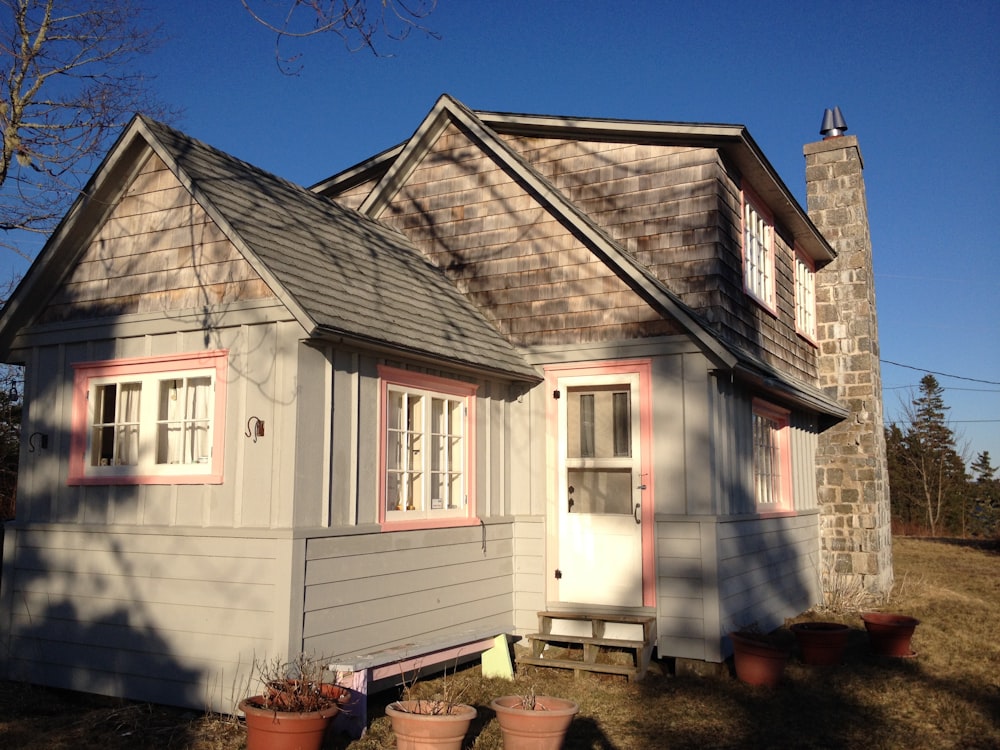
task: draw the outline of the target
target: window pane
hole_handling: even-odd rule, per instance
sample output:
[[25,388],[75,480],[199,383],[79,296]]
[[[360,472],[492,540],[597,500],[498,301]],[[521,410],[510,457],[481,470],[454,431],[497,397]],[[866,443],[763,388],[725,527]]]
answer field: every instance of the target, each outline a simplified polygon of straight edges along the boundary
[[631,468],[625,469],[592,470],[588,469],[568,470],[567,476],[572,513],[623,514],[633,514]]
[[211,402],[212,381],[210,376],[177,377],[159,381],[157,434],[156,441],[156,464],[208,464],[211,457]]
[[593,394],[579,394],[579,457],[593,457],[595,453],[595,407]]
[[631,420],[629,392],[615,392],[613,396],[614,448],[614,456],[619,457],[626,457],[631,456]]
[[137,465],[139,460],[139,429],[141,384],[132,382],[98,385],[93,389],[94,403],[94,420],[91,432],[90,465],[95,466],[120,466]]
[[386,512],[411,512],[420,517],[430,512],[460,509],[465,505],[464,470],[465,457],[466,400],[417,389],[408,390],[393,384],[387,389],[385,478]]

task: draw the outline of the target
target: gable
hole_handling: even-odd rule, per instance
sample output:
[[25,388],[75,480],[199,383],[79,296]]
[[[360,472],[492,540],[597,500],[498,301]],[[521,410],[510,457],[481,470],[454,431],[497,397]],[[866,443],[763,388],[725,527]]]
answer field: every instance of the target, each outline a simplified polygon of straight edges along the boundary
[[157,155],[150,154],[38,318],[39,323],[139,313],[165,312],[275,296],[271,290],[222,231]]
[[546,206],[454,124],[449,124],[437,137],[379,215],[380,222],[399,229],[470,298],[514,345],[525,346],[616,340],[681,333],[681,327],[650,305]]

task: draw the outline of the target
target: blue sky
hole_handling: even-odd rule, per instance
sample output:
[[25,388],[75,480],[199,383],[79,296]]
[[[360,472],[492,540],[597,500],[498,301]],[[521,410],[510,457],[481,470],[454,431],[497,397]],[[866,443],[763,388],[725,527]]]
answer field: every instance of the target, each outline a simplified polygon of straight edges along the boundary
[[939,373],[953,424],[972,454],[989,449],[994,465],[1000,464],[1000,251],[991,221],[1000,214],[1000,93],[1000,2],[937,2],[641,2],[441,0],[426,24],[442,37],[440,41],[415,34],[402,44],[385,44],[392,57],[347,52],[335,38],[306,40],[287,49],[302,53],[303,70],[295,78],[280,74],[274,61],[274,36],[248,19],[238,0],[176,0],[155,5],[168,39],[147,66],[161,97],[185,111],[176,124],[191,135],[296,182],[311,184],[407,138],[441,93],[450,93],[474,109],[606,117],[744,124],[804,206],[804,143],[816,141],[824,108],[839,105],[863,152],[874,252],[882,355],[883,371],[887,417],[894,418],[925,370]]

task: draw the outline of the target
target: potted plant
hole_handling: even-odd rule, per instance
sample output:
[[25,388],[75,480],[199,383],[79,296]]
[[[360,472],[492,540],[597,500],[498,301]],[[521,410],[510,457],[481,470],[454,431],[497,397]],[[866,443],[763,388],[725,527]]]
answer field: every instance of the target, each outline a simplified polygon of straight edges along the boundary
[[477,715],[476,707],[459,702],[461,691],[456,695],[446,673],[443,695],[427,698],[412,698],[414,685],[404,683],[404,699],[398,700],[386,706],[386,713],[390,720],[395,736],[398,750],[419,750],[424,749],[461,750],[463,741],[470,725]]
[[560,750],[572,720],[579,710],[578,704],[569,700],[548,696],[536,696],[533,690],[526,695],[510,695],[494,699],[490,705],[496,714],[501,730],[505,750]]
[[262,689],[260,694],[247,697],[239,703],[239,710],[245,714],[247,730],[247,750],[320,750],[328,727],[349,696],[348,690],[324,681],[325,662],[301,655],[292,662],[285,664],[280,659],[254,664]]
[[795,636],[803,663],[818,666],[830,666],[840,664],[846,651],[848,637],[850,629],[847,625],[831,622],[801,622],[790,625],[790,630]]
[[880,656],[903,657],[911,657],[916,655],[911,646],[912,637],[919,620],[905,615],[869,612],[861,614],[869,637],[870,647],[873,653]]
[[790,654],[790,650],[771,636],[759,632],[754,628],[743,628],[733,632],[729,636],[733,644],[733,656],[736,675],[741,681],[751,685],[773,687],[779,683]]

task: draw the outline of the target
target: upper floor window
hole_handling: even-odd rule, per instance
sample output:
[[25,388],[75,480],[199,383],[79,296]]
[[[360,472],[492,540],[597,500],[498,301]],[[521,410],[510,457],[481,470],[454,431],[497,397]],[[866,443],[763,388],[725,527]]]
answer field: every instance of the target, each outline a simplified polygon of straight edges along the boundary
[[748,189],[744,189],[742,214],[744,281],[746,291],[769,310],[775,312],[775,272],[773,219],[761,209],[762,205]]
[[795,259],[795,280],[796,330],[811,340],[815,341],[817,337],[815,288],[815,267],[811,260],[796,250]]
[[753,468],[756,506],[758,512],[788,511],[793,509],[791,474],[791,460],[789,442],[789,411],[756,399],[753,403]]
[[475,385],[388,367],[379,367],[382,386],[381,408],[382,518],[386,523],[415,523],[419,525],[437,525],[467,522],[475,514],[471,494],[473,480]]
[[221,350],[186,355],[117,360],[75,364],[75,372],[69,483],[74,484],[158,484],[221,483],[227,352]]

